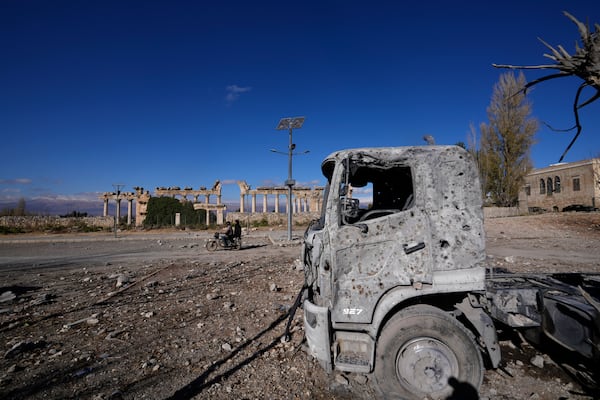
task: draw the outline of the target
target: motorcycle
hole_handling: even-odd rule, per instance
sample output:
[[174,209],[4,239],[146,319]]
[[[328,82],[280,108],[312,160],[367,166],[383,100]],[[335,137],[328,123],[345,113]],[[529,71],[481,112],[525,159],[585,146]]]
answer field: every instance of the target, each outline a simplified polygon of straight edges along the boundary
[[213,237],[208,239],[205,246],[208,251],[215,251],[220,247],[226,250],[230,250],[233,249],[237,250],[241,249],[241,237],[235,237],[231,240],[225,240],[220,233],[216,232]]

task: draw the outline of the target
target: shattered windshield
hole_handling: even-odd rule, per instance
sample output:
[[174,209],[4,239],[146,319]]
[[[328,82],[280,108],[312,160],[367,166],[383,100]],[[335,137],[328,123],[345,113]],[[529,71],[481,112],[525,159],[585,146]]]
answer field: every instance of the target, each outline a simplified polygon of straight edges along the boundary
[[340,181],[339,191],[342,219],[343,224],[350,224],[384,216],[408,209],[413,205],[414,192],[411,169],[406,165],[394,163],[385,163],[378,159],[376,163],[371,160],[353,160],[349,157],[345,161],[345,165],[349,165],[344,172],[345,178]]

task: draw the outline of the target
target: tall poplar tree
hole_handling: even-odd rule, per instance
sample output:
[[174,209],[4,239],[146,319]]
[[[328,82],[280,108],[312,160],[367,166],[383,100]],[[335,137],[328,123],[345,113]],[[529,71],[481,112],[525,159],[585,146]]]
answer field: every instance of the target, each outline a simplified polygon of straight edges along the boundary
[[532,167],[530,155],[530,149],[534,142],[534,137],[539,125],[538,121],[531,116],[532,109],[531,104],[521,90],[526,84],[525,77],[521,72],[517,79],[513,72],[500,75],[499,81],[495,84],[490,104],[487,109],[489,124],[481,123],[480,128],[481,137],[478,158],[484,193],[492,203],[498,206],[517,206],[519,189],[523,183],[524,177]]

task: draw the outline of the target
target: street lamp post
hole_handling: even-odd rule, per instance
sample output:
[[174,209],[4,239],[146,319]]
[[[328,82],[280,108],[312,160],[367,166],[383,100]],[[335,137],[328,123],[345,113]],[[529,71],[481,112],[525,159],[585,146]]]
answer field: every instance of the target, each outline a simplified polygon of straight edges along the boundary
[[[294,154],[295,145],[292,140],[292,135],[293,129],[298,129],[302,127],[305,117],[287,117],[280,120],[275,130],[289,130],[288,161],[288,177],[285,184],[288,188],[288,240],[292,240],[292,189],[295,184],[295,182],[292,177],[292,158]],[[270,150],[276,152],[278,151]]]

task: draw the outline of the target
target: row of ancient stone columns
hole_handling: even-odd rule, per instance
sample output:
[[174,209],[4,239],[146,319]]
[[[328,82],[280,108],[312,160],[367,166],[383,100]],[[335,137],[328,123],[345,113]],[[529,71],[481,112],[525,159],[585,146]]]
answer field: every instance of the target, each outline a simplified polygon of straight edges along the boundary
[[[216,212],[217,218],[217,224],[222,224],[224,220],[224,212],[226,207],[221,201],[221,183],[217,180],[211,189],[201,188],[197,190],[189,188],[182,189],[176,188],[155,188],[155,196],[169,196],[174,198],[179,196],[186,201],[188,196],[193,197],[193,205],[196,210],[201,209],[206,210],[206,225],[210,224],[210,212]],[[116,200],[116,217],[119,222],[121,213],[120,206],[121,200],[127,200],[128,204],[127,213],[127,225],[132,223],[133,200],[137,200],[136,211],[136,225],[142,225],[147,213],[147,205],[151,195],[140,187],[135,187],[136,193],[122,192],[117,193],[107,192],[100,196],[104,203],[103,216],[108,216],[108,200]],[[274,196],[274,213],[280,213],[280,196],[285,196],[285,213],[288,214],[288,206],[287,197],[289,195],[287,187],[264,187],[253,189],[244,181],[237,181],[240,191],[240,212],[245,214],[246,197],[251,196],[251,213],[257,213],[257,196],[262,196],[262,213],[268,212],[268,198]],[[292,213],[313,212],[317,213],[321,211],[323,188],[293,188],[292,193]],[[210,202],[211,196],[216,196],[216,204]],[[204,196],[204,202],[199,201],[200,196]]]
[[129,226],[132,222],[133,202],[137,197],[134,193],[130,192],[123,192],[118,194],[113,192],[107,192],[100,197],[103,201],[103,215],[104,217],[108,216],[108,208],[109,200],[116,200],[116,218],[118,222],[121,217],[121,201],[126,199],[127,203],[127,223]]
[[[308,198],[304,197],[298,197],[293,194],[292,197],[292,213],[307,212],[312,212],[310,211],[318,212],[320,211],[319,202],[315,202]],[[251,198],[251,213],[257,213],[257,196],[262,196],[262,212],[264,213],[268,212],[268,197],[273,195],[264,193],[259,194],[257,193],[253,193],[249,195]],[[288,193],[285,194],[274,194],[274,212],[279,213],[281,212],[280,203],[280,196],[285,196],[284,206],[286,214],[288,211],[288,200],[287,202]],[[240,195],[240,212],[245,213],[245,205],[246,195]]]
[[[280,196],[284,196],[286,200],[285,203],[285,213],[288,212],[288,201],[289,192],[287,187],[260,187],[256,189],[250,189],[249,185],[244,181],[237,181],[240,188],[240,212],[245,213],[245,200],[248,195],[251,199],[251,213],[257,213],[257,196],[262,196],[262,213],[268,212],[268,196],[274,197],[274,213],[280,213]],[[316,188],[312,189],[306,188],[294,188],[292,191],[292,213],[307,212],[320,212],[321,208],[322,188]]]

